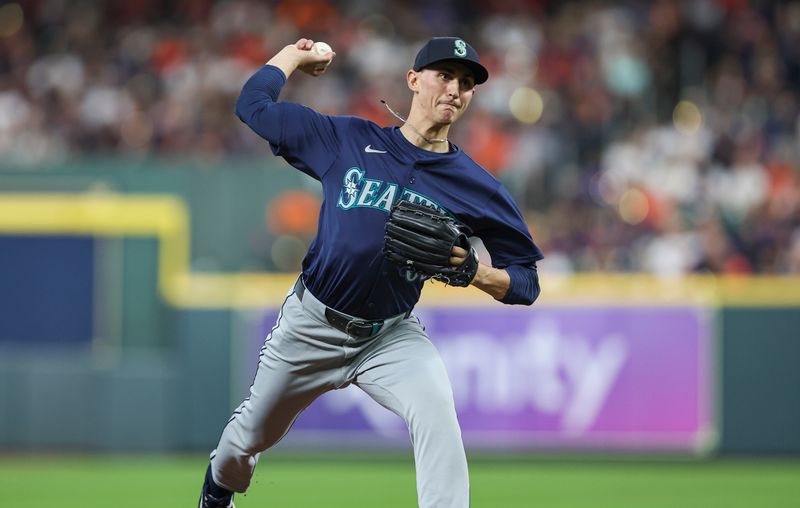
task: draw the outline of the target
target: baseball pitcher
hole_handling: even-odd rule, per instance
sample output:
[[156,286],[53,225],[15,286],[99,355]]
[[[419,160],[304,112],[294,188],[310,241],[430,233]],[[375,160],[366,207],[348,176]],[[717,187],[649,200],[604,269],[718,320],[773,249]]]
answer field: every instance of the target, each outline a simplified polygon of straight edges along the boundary
[[[288,292],[275,325],[258,357],[258,369],[249,395],[229,419],[210,461],[201,493],[200,508],[233,507],[233,493],[246,491],[261,453],[277,443],[288,431],[299,414],[321,394],[354,384],[406,422],[413,442],[419,507],[462,508],[470,506],[468,469],[451,388],[442,360],[413,311],[426,278],[434,278],[454,286],[473,285],[505,304],[532,304],[540,294],[536,263],[543,257],[512,198],[504,187],[447,138],[451,127],[466,111],[478,86],[489,78],[475,50],[461,38],[436,37],[422,46],[405,78],[412,96],[409,114],[400,127],[382,127],[358,117],[322,115],[303,105],[277,101],[284,84],[295,69],[316,77],[324,73],[336,54],[328,47],[305,38],[283,48],[246,82],[236,104],[236,115],[256,133],[268,141],[274,154],[321,182],[324,196],[317,233],[302,264],[302,274]],[[472,235],[481,238],[490,254],[492,266],[480,262],[468,239]]]

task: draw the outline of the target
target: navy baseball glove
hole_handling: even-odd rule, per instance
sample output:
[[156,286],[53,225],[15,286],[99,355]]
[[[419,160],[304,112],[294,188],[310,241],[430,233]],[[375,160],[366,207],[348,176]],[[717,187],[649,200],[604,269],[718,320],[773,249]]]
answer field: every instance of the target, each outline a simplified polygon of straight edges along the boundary
[[[464,287],[468,286],[478,271],[478,258],[468,239],[471,232],[470,228],[456,219],[430,207],[401,200],[394,205],[386,223],[383,254],[387,259],[398,265],[428,278],[433,278],[451,285]],[[463,247],[469,253],[464,262],[457,267],[450,264],[451,250],[453,246]]]

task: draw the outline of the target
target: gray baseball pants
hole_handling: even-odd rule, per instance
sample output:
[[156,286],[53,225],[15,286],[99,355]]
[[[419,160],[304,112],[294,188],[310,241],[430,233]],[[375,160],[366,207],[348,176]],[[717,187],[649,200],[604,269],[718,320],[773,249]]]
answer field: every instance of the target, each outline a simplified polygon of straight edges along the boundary
[[248,397],[233,414],[223,432],[217,447],[212,453],[211,466],[214,482],[234,492],[244,492],[248,487],[261,452],[276,444],[288,431],[298,415],[314,400],[325,392],[355,384],[377,402],[403,418],[409,429],[415,457],[418,503],[421,508],[464,508],[469,506],[469,484],[467,464],[450,383],[441,357],[416,318],[403,315],[387,320],[377,335],[364,339],[356,339],[331,326],[325,316],[325,305],[305,289],[301,302],[293,287],[282,306],[276,326],[267,338],[261,352],[257,373]]

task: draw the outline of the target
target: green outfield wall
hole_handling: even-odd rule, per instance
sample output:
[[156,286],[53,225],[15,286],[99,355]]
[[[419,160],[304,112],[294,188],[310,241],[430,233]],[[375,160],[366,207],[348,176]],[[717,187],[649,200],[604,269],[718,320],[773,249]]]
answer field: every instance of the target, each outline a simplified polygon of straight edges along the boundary
[[764,306],[723,309],[721,313],[722,326],[720,359],[721,373],[721,422],[722,450],[737,453],[800,453],[800,308],[772,308]]
[[[285,166],[227,162],[223,165],[161,161],[111,161],[93,160],[50,168],[0,170],[0,451],[97,450],[207,451],[214,444],[228,416],[242,396],[236,357],[241,347],[243,314],[278,307],[295,274],[266,273],[261,248],[271,240],[264,221],[267,204],[284,191],[300,188],[314,190],[314,182]],[[800,453],[800,279],[774,277],[723,279],[696,277],[665,281],[637,275],[585,274],[568,278],[543,273],[540,305],[597,308],[612,302],[619,305],[694,305],[710,310],[715,328],[716,451],[723,453]],[[421,305],[494,305],[476,291],[428,287]]]

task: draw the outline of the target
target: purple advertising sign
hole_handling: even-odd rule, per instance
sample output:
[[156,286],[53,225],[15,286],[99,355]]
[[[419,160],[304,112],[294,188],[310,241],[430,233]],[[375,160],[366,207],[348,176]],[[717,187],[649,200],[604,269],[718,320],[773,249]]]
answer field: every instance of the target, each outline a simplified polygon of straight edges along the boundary
[[[452,382],[460,422],[467,447],[616,449],[698,451],[713,444],[714,430],[711,382],[713,371],[711,350],[713,337],[706,311],[690,307],[542,307],[538,308],[500,307],[469,307],[423,308],[415,311],[442,355]],[[353,386],[322,396],[299,417],[290,435],[291,442],[342,444],[343,439],[365,444],[409,443],[404,422]],[[258,338],[253,340],[251,362],[274,323],[275,313],[268,313],[260,323]]]

